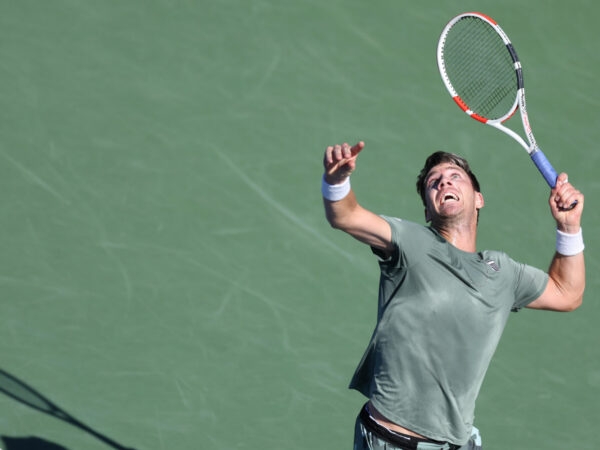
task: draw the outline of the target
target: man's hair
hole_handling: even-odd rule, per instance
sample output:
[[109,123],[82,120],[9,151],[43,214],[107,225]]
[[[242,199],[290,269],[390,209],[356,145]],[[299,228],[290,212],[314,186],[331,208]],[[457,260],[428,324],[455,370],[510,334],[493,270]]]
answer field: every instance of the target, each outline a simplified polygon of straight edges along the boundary
[[459,167],[465,171],[468,175],[475,191],[480,192],[480,185],[475,175],[471,170],[468,162],[466,159],[455,154],[441,151],[437,151],[428,157],[423,168],[417,178],[416,187],[418,192],[421,197],[424,206],[426,206],[426,178],[431,169],[436,166],[443,163],[450,163]]

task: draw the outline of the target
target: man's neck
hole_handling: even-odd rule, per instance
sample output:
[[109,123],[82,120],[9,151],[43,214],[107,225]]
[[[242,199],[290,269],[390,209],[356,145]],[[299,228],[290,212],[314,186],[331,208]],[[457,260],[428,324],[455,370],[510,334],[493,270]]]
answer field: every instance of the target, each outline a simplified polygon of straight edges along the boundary
[[432,223],[432,227],[451,244],[462,251],[473,253],[477,251],[476,239],[477,237],[477,224],[465,225],[458,225],[438,224]]

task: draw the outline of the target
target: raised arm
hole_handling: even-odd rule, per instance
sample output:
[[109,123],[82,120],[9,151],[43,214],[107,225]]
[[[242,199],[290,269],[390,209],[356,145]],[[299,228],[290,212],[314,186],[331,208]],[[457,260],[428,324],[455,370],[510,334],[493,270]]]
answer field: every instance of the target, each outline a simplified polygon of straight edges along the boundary
[[357,157],[364,147],[364,141],[351,146],[347,143],[327,147],[323,160],[324,168],[322,191],[326,217],[332,227],[344,231],[363,243],[381,250],[385,253],[392,250],[391,229],[389,225],[384,219],[359,205],[355,195],[350,186],[350,174],[355,170]]
[[[558,176],[556,187],[552,189],[549,201],[551,212],[557,224],[557,250],[548,269],[549,283],[542,295],[528,306],[529,308],[559,311],[571,311],[579,307],[582,303],[585,286],[585,266],[580,223],[584,204],[584,196],[568,182],[567,175],[563,173]],[[561,209],[570,206],[574,201],[578,201],[574,209],[568,210]]]

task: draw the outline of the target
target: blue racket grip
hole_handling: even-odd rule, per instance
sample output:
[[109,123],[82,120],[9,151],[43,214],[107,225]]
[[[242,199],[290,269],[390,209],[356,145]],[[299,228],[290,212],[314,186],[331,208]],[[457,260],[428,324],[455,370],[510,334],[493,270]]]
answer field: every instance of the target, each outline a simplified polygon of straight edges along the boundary
[[[531,154],[531,158],[543,176],[550,187],[553,188],[556,186],[557,177],[558,177],[557,173],[549,161],[539,148]],[[577,201],[575,201],[567,208],[560,208],[561,210],[566,211],[572,210],[577,204]]]
[[539,148],[531,154],[531,158],[535,164],[538,169],[541,173],[550,187],[553,188],[555,187],[557,178],[557,173],[549,161]]

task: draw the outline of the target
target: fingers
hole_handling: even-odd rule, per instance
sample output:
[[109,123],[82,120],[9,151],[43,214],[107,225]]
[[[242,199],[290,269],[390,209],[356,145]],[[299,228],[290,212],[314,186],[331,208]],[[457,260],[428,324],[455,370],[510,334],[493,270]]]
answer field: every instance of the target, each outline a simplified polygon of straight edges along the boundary
[[361,141],[351,147],[348,143],[339,144],[332,146],[327,147],[325,155],[325,162],[328,164],[332,164],[355,157],[364,147],[364,143],[365,142]]
[[560,173],[557,178],[556,182],[557,186],[559,185],[563,185],[568,183],[568,175],[565,173]]
[[344,181],[354,170],[356,166],[356,160],[357,156],[364,147],[365,143],[361,141],[351,147],[348,143],[345,143],[327,147],[324,158],[324,164],[326,181],[331,184],[338,184]]
[[578,204],[583,201],[583,196],[580,191],[575,188],[569,183],[567,173],[562,173],[558,176],[556,185],[551,194],[556,205],[559,209],[568,210],[574,204]]
[[550,196],[550,205],[552,214],[557,222],[557,227],[562,231],[569,233],[573,233],[579,230],[584,201],[584,197],[582,193],[569,183],[567,173],[561,173],[557,178],[556,186],[552,190]]

